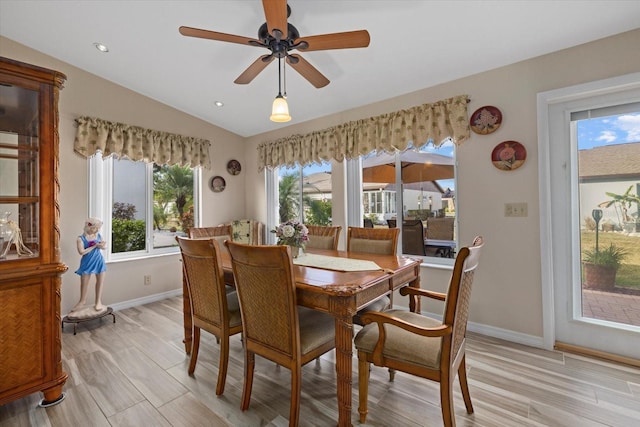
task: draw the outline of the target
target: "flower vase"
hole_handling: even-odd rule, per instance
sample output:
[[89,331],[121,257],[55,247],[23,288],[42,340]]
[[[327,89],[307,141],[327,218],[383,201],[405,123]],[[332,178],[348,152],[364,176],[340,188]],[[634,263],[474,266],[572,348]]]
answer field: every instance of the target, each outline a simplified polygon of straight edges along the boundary
[[290,246],[291,250],[292,257],[294,258],[298,258],[300,250],[301,249],[297,246]]

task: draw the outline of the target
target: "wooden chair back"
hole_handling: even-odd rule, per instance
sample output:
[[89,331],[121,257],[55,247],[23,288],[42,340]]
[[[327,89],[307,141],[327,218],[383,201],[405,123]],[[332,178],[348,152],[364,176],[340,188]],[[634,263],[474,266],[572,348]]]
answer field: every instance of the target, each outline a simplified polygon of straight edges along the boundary
[[203,239],[219,236],[229,236],[231,239],[232,232],[231,225],[220,225],[213,227],[191,227],[189,230],[189,238],[194,239]]
[[220,255],[220,245],[214,238],[206,239],[192,239],[176,236],[182,254],[183,272],[186,282],[190,300],[193,326],[193,341],[189,371],[190,376],[194,372],[198,356],[200,336],[200,329],[204,329],[219,338],[221,343],[220,364],[216,394],[221,395],[224,390],[228,360],[229,336],[242,331],[242,326],[238,302],[235,293],[227,295]]
[[306,245],[307,248],[328,249],[337,250],[342,226],[327,226],[307,225],[309,240]]
[[189,229],[189,238],[194,239],[209,239],[214,238],[218,242],[220,250],[227,251],[224,241],[227,240],[232,239],[232,229],[231,225],[221,225],[213,227],[193,227]]
[[365,312],[361,317],[365,326],[357,335],[354,341],[358,352],[360,420],[363,424],[366,420],[369,371],[370,363],[440,382],[440,395],[442,416],[445,426],[455,426],[453,398],[453,381],[457,372],[466,409],[469,414],[474,413],[469,392],[466,374],[465,338],[467,327],[470,299],[473,280],[483,243],[483,238],[479,236],[475,238],[472,246],[462,248],[457,255],[448,290],[446,294],[417,288],[405,287],[399,293],[413,297],[421,296],[444,301],[445,308],[442,322],[419,314],[397,309],[389,310],[383,313]]
[[366,253],[396,255],[397,251],[397,244],[399,233],[399,228],[371,228],[349,227],[347,235],[347,251]]
[[[397,251],[397,244],[399,233],[399,228],[369,228],[349,227],[347,233],[347,251],[364,253],[396,255]],[[381,311],[390,308],[393,303],[393,293],[390,291],[380,298],[372,302],[357,312],[353,317],[353,324],[362,325],[360,314],[371,311]]]
[[335,324],[333,318],[325,313],[297,306],[295,281],[290,247],[282,245],[249,245],[226,241],[232,260],[232,265],[242,316],[245,353],[245,379],[241,409],[246,410],[249,406],[253,377],[255,353],[291,370],[291,394],[290,426],[297,426],[299,418],[302,366],[335,347]]
[[[474,240],[472,247],[462,248],[456,257],[454,268],[451,278],[449,287],[445,301],[445,308],[443,324],[452,326],[452,333],[450,337],[444,337],[443,342],[443,350],[446,348],[451,348],[449,358],[441,363],[453,366],[456,361],[464,351],[464,345],[467,327],[472,287],[475,271],[479,263],[480,253],[484,243],[482,237],[478,236]],[[442,359],[447,359],[446,354]]]

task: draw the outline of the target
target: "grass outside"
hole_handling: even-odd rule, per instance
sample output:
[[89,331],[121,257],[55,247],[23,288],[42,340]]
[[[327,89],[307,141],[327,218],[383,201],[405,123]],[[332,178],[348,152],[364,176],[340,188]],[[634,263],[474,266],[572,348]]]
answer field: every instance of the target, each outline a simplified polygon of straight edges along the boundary
[[[599,232],[598,239],[598,245],[601,249],[607,247],[612,243],[616,246],[625,250],[627,254],[616,275],[616,287],[622,287],[640,290],[640,236],[630,236],[618,233],[610,232]],[[581,234],[581,244],[582,252],[595,248],[595,232],[591,231],[583,231]]]

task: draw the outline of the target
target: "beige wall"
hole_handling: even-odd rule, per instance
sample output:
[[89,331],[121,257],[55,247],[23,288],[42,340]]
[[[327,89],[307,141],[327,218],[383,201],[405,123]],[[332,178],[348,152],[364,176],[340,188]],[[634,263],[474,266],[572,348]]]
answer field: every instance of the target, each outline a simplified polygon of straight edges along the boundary
[[[75,134],[74,119],[83,115],[211,140],[212,170],[203,170],[203,225],[215,225],[242,216],[245,210],[244,198],[235,196],[240,192],[245,192],[245,174],[232,177],[226,172],[226,162],[234,157],[245,166],[243,138],[103,79],[4,38],[0,37],[0,55],[62,72],[68,77],[60,94],[60,168],[61,189],[60,193],[61,259],[70,269],[62,276],[62,312],[66,314],[79,298],[79,277],[73,272],[78,268],[80,259],[76,249],[76,238],[82,231],[83,223],[88,213],[88,199],[87,195],[88,175],[87,160],[74,153],[73,144]],[[149,259],[108,264],[102,301],[106,304],[114,304],[148,297],[181,288],[181,269],[178,254]],[[212,193],[206,185],[210,177],[218,174],[224,176],[227,182],[226,190],[221,193]],[[144,286],[144,275],[151,275],[151,286]],[[93,282],[90,283],[89,301],[94,300]]]
[[[257,161],[255,147],[261,142],[292,134],[321,129],[343,122],[368,117],[462,94],[470,95],[469,115],[483,105],[494,105],[503,112],[503,122],[499,130],[489,135],[474,135],[458,149],[458,178],[457,187],[461,244],[469,243],[476,234],[484,235],[486,243],[472,296],[471,320],[480,329],[491,334],[506,336],[533,343],[543,334],[541,278],[538,176],[536,96],[538,92],[640,71],[640,29],[436,86],[370,105],[252,137],[247,139],[246,159],[248,163]],[[495,145],[506,140],[517,140],[527,148],[527,162],[518,170],[506,172],[496,169],[489,159]],[[422,286],[442,290],[446,287],[450,271],[422,268]],[[529,215],[525,218],[504,218],[504,203],[527,202]],[[247,200],[247,210],[257,216],[264,214],[263,205]],[[247,186],[262,186],[262,175],[247,176]],[[428,304],[423,310],[440,313],[442,308]]]
[[[78,277],[72,273],[80,261],[74,246],[87,210],[87,162],[73,153],[73,119],[80,115],[88,115],[212,140],[213,170],[205,172],[204,199],[204,225],[213,225],[242,215],[264,221],[266,217],[263,174],[257,173],[257,143],[296,133],[303,133],[341,123],[462,94],[470,95],[469,113],[484,105],[495,105],[503,112],[503,125],[495,133],[483,136],[475,134],[458,149],[458,192],[461,243],[470,242],[474,235],[483,234],[486,246],[476,278],[470,319],[479,328],[491,334],[512,336],[523,341],[542,336],[542,308],[540,263],[536,96],[538,92],[640,71],[640,29],[598,41],[468,77],[377,103],[245,139],[182,113],[6,39],[0,37],[0,55],[61,71],[69,78],[61,94],[61,206],[62,258],[71,268],[63,277],[63,312],[67,311],[78,297]],[[177,289],[180,285],[180,269],[177,255],[155,259],[109,264],[104,299],[105,303],[117,303]],[[525,146],[528,152],[526,164],[516,171],[502,172],[490,163],[490,155],[495,145],[506,140],[517,140]],[[244,166],[242,174],[227,180],[227,190],[213,195],[206,187],[207,179],[216,174],[226,175],[224,164],[231,158],[239,159]],[[449,271],[423,268],[422,286],[440,290],[445,290]],[[504,204],[509,202],[527,202],[529,215],[525,218],[504,218]],[[152,274],[152,287],[143,287],[144,274]],[[425,311],[439,312],[440,308],[427,304]],[[236,196],[243,191],[244,198]]]

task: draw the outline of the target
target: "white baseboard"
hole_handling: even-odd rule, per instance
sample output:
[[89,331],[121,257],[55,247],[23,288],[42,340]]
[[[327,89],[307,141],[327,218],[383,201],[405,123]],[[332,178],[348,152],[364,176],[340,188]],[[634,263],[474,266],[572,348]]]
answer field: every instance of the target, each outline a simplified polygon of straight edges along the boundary
[[140,298],[135,299],[122,302],[111,305],[114,311],[122,310],[128,308],[142,305],[150,303],[177,296],[181,296],[183,293],[182,287],[174,290],[156,294],[151,295]]
[[182,288],[173,290],[130,300],[107,305],[113,309],[113,311],[117,311],[129,308],[146,304],[170,298],[177,296],[181,296],[183,292]]
[[480,334],[516,343],[538,348],[545,348],[543,337],[538,336],[534,336],[513,331],[486,325],[472,322],[468,322],[467,327],[469,331]]
[[[513,331],[495,327],[473,322],[468,322],[467,327],[468,331],[480,334],[494,338],[502,339],[507,341],[538,348],[545,348],[544,344],[543,337],[529,335]],[[422,312],[423,315],[437,319],[441,321],[442,319],[442,315]]]

